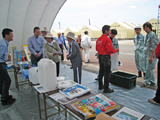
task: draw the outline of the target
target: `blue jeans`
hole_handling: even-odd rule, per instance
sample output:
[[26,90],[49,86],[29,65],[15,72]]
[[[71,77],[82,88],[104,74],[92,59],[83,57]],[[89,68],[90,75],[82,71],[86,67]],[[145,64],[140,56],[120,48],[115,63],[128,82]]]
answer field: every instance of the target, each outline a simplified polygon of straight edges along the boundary
[[10,77],[6,68],[6,64],[4,63],[0,63],[0,87],[1,101],[4,101],[8,99],[9,95],[9,90],[11,82],[11,81]]

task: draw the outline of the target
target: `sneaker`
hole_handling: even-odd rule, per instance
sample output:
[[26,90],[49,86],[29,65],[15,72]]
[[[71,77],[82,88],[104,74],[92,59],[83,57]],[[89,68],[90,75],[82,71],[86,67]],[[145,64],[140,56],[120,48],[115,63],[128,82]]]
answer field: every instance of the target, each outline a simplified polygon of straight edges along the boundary
[[113,90],[109,88],[109,89],[103,91],[103,93],[111,93],[115,91]]
[[105,89],[104,88],[103,84],[102,86],[99,86],[99,90]]
[[8,105],[12,104],[17,100],[14,98],[10,98],[6,99],[8,100],[2,101],[2,105]]
[[151,83],[150,86],[155,86],[155,83]]
[[148,102],[149,102],[156,105],[160,105],[160,103],[157,103],[157,102],[153,100],[153,98],[149,99],[148,98]]
[[144,87],[149,88],[151,86],[149,85],[142,84],[141,87]]
[[71,69],[73,69],[72,65],[70,68]]

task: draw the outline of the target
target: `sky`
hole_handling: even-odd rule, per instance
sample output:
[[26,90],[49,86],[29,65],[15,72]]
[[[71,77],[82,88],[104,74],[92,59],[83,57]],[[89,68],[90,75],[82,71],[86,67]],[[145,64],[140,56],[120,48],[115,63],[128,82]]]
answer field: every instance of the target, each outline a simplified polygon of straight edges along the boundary
[[91,25],[96,25],[100,26],[105,25],[105,24],[110,25],[115,22],[125,22],[129,23],[142,24],[152,18],[157,18],[158,14],[158,5],[160,5],[160,0],[67,0],[62,7],[56,17],[56,18],[53,23],[52,28],[53,29],[58,29],[59,27],[59,21],[61,29],[64,29],[68,27],[77,27],[81,28],[85,25],[89,25],[88,19],[89,20],[90,18]]

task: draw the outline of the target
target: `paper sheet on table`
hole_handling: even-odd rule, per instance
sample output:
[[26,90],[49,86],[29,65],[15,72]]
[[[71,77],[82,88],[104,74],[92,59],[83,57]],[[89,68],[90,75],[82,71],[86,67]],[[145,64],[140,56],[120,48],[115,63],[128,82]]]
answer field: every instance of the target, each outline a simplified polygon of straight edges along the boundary
[[111,54],[111,71],[118,70],[119,70],[118,63],[118,52],[117,52],[113,54]]
[[145,115],[133,110],[126,107],[123,107],[123,108],[113,115],[112,117],[116,119],[117,120],[141,120],[144,116]]
[[62,52],[57,51],[53,51],[55,52],[53,53],[62,54]]
[[45,93],[51,91],[53,90],[50,90],[46,89],[41,85],[35,85],[37,86],[33,86],[36,90],[37,92],[41,93]]

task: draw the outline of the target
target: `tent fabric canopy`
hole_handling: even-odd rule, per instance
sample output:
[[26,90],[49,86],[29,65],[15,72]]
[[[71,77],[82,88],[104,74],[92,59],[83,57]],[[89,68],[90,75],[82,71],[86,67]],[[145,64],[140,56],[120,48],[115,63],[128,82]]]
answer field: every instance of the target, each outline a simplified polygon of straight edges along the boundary
[[[41,28],[45,27],[49,30],[50,30],[53,22],[57,14],[62,6],[65,2],[67,0],[0,0],[0,31],[1,31],[5,28],[9,28],[13,29],[14,38],[10,45],[16,46],[18,50],[22,50],[22,45],[27,44],[28,38],[33,35],[33,29],[36,25],[37,26]],[[2,35],[1,34],[0,39],[2,39]]]

